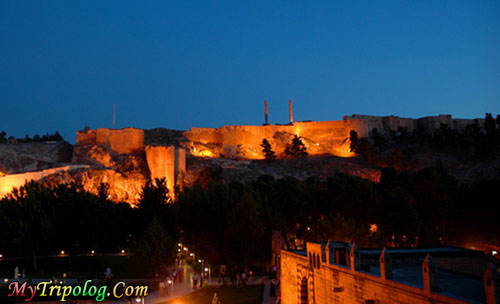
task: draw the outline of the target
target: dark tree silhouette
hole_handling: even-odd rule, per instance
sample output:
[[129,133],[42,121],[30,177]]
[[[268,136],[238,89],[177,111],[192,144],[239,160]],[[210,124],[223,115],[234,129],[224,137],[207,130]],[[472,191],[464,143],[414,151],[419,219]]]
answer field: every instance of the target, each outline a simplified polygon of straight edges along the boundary
[[295,135],[293,139],[292,140],[291,144],[288,145],[285,150],[285,154],[297,158],[302,158],[307,156],[308,154],[307,149],[302,141],[300,136]]
[[262,151],[266,160],[275,160],[276,158],[276,154],[272,149],[272,147],[268,140],[264,138],[261,144],[262,149],[263,147]]

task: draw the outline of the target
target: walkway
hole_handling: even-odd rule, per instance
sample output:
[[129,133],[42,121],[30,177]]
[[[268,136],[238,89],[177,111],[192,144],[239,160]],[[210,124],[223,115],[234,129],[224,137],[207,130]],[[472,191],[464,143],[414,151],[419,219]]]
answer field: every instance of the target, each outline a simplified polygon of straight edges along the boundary
[[159,303],[163,303],[169,300],[183,296],[188,294],[194,291],[192,287],[192,281],[191,279],[194,274],[193,268],[186,263],[182,263],[180,267],[180,271],[182,272],[182,282],[177,282],[172,288],[172,285],[169,285],[168,296],[160,296],[158,291],[149,294],[145,299],[145,303],[149,303],[154,304]]

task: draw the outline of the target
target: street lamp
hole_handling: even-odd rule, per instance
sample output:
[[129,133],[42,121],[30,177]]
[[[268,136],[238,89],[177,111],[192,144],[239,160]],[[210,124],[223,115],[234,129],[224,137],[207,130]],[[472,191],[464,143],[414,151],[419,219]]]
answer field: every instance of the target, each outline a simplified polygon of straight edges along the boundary
[[208,272],[208,284],[210,284],[211,274],[211,269],[210,264],[209,266],[204,268],[204,271],[207,272]]
[[172,285],[172,294],[171,298],[175,297],[174,296],[174,284],[173,280],[168,279],[170,280],[167,281],[168,285]]

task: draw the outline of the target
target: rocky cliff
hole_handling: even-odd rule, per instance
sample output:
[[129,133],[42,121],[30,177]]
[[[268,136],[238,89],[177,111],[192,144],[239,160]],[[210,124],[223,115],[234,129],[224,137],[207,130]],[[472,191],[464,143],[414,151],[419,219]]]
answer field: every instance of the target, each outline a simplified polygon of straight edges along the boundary
[[48,141],[46,142],[14,143],[15,144],[0,144],[0,172],[8,174],[42,170],[60,166],[71,162],[73,146],[65,141]]

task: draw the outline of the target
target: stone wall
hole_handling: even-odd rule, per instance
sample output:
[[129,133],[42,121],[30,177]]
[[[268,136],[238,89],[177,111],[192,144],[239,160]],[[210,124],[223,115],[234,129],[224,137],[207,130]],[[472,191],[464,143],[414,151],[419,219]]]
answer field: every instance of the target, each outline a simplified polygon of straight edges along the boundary
[[141,129],[132,128],[116,129],[101,128],[96,130],[81,131],[77,131],[76,136],[76,146],[91,145],[97,145],[108,150],[108,151],[120,154],[130,153],[135,151],[144,149],[144,131]]
[[426,132],[430,133],[439,128],[441,124],[445,124],[452,129],[460,131],[464,129],[467,125],[476,124],[482,128],[485,119],[453,119],[451,115],[443,115],[424,117],[415,119],[409,118],[401,118],[397,116],[383,116],[385,117],[354,114],[351,116],[344,116],[343,121],[354,121],[359,130],[358,133],[361,137],[366,137],[373,128],[377,128],[379,130],[392,130],[397,131],[398,127],[407,128],[410,132],[416,129],[420,129]]
[[184,137],[190,140],[184,145],[194,156],[209,157],[220,157],[250,159],[263,159],[260,145],[264,137],[268,140],[277,154],[283,156],[283,152],[295,134],[302,137],[310,155],[328,154],[343,157],[349,157],[354,156],[349,147],[350,143],[349,139],[351,130],[356,131],[360,137],[367,137],[373,128],[380,130],[396,130],[400,127],[406,128],[410,131],[418,129],[431,133],[443,123],[453,129],[462,130],[469,124],[475,124],[482,125],[482,119],[452,119],[451,115],[441,115],[415,119],[392,116],[381,117],[362,115],[354,115],[350,116],[344,116],[343,120],[333,121],[307,122],[296,122],[288,125],[236,126],[224,126],[220,128],[192,128],[184,133]]
[[[282,250],[281,259],[281,280],[280,284],[282,304],[315,303],[319,304],[326,303],[397,303],[462,303],[466,302],[436,293],[426,293],[421,289],[389,280],[384,280],[377,276],[357,271],[353,271],[346,267],[322,264],[320,268],[309,267],[309,262],[307,257]],[[302,288],[304,281],[307,282],[307,292]],[[307,301],[304,301],[304,294],[307,294]]]
[[25,173],[5,175],[0,177],[0,198],[11,192],[15,188],[19,188],[27,182],[32,180],[34,181],[38,181],[50,175],[63,172],[68,171],[90,167],[87,165],[70,165],[68,166],[48,169],[44,170]]
[[212,156],[216,157],[221,156],[232,158],[259,159],[263,158],[261,143],[265,137],[271,144],[274,151],[278,154],[282,153],[293,137],[295,135],[301,136],[308,150],[309,154],[313,155],[322,154],[330,154],[344,157],[353,155],[349,150],[349,131],[352,129],[358,130],[357,121],[324,121],[320,122],[297,122],[292,125],[235,126],[224,126],[218,129],[202,128],[192,128],[183,135],[192,142],[189,145],[190,152],[197,156]]

